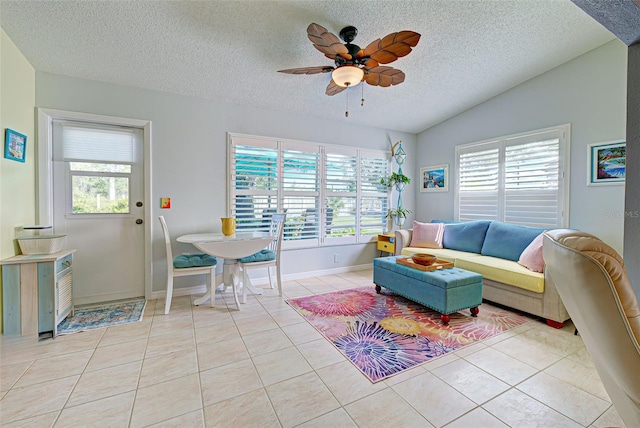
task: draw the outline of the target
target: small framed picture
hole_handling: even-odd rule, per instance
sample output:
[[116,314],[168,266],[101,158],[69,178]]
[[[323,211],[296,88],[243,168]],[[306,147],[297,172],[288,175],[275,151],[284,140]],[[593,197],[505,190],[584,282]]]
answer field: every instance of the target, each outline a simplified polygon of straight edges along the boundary
[[448,173],[449,167],[447,163],[443,165],[439,165],[422,168],[420,170],[420,192],[444,192],[448,191],[449,181]]
[[591,144],[588,147],[588,156],[589,164],[587,185],[591,186],[608,185],[621,185],[625,183],[626,173],[626,142],[622,141],[612,141],[610,142]]
[[26,150],[27,136],[7,128],[5,136],[5,150],[4,157],[8,159],[13,160],[20,162],[25,162]]

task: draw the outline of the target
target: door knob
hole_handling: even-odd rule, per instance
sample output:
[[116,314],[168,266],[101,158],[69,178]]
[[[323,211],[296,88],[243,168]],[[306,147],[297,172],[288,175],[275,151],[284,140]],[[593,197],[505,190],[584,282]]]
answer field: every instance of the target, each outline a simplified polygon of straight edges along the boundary
[[139,201],[137,202],[136,203],[136,207],[141,207],[143,206],[143,202]]
[[138,219],[134,222],[139,225],[143,223],[143,220],[142,219]]

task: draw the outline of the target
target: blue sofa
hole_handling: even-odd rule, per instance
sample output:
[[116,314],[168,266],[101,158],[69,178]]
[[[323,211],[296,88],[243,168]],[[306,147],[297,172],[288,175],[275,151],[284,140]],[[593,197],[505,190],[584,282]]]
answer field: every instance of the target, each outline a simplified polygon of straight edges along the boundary
[[517,262],[523,250],[544,230],[496,221],[448,222],[433,219],[433,223],[441,222],[445,223],[442,249],[411,247],[412,229],[399,230],[395,231],[395,255],[410,255],[414,253],[427,253],[436,255],[440,259],[453,262],[455,267],[478,273],[483,276],[483,299],[544,318],[549,325],[560,328],[570,317],[558,294],[554,283],[546,273],[533,272]]

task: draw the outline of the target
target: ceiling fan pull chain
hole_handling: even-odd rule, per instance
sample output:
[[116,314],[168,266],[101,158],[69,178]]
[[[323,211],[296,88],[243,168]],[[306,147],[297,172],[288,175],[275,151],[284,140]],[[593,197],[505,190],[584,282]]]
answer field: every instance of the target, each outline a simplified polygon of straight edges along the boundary
[[361,106],[364,106],[364,84],[361,85],[362,90],[361,101]]
[[349,117],[348,102],[349,95],[348,97],[349,91],[349,85],[347,82],[346,91],[345,89],[346,97],[346,106],[345,117]]

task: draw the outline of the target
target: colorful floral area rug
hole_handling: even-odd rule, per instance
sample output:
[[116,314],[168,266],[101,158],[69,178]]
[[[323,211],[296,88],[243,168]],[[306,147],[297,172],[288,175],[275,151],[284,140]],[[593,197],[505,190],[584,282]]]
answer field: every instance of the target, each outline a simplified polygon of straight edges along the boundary
[[103,328],[140,321],[143,315],[144,309],[146,305],[146,300],[136,300],[83,309],[76,309],[73,317],[68,317],[58,325],[58,334],[69,334],[89,330]]
[[293,299],[286,301],[296,310],[364,374],[374,383],[432,359],[504,332],[531,321],[533,319],[482,303],[478,317],[472,317],[469,310],[453,313],[448,327],[442,324],[439,313],[384,289],[378,295],[373,287],[363,287]]

